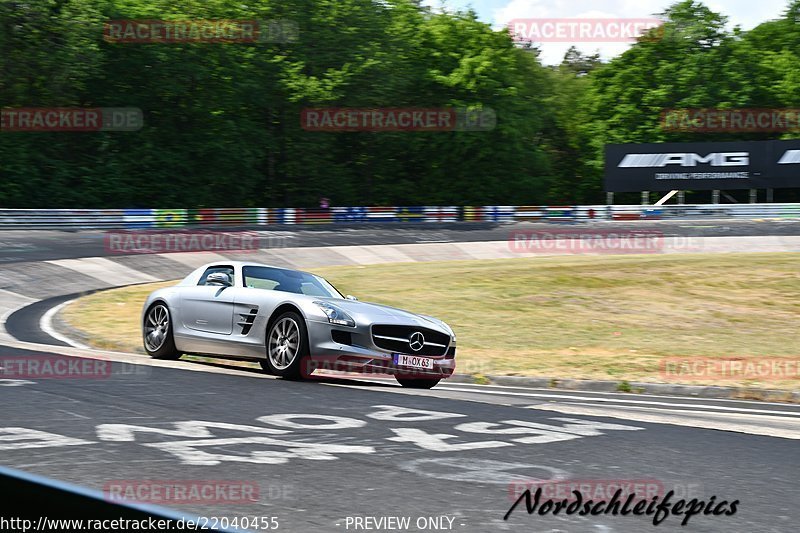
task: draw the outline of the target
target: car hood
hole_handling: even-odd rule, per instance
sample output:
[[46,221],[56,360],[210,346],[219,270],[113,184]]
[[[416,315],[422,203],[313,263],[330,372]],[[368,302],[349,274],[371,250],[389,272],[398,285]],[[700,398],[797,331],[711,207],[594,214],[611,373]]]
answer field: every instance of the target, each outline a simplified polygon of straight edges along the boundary
[[409,312],[404,310],[384,305],[374,303],[350,300],[331,299],[330,302],[348,313],[358,322],[366,321],[384,324],[413,325],[433,329],[449,335],[452,334],[444,324],[444,323],[434,318]]

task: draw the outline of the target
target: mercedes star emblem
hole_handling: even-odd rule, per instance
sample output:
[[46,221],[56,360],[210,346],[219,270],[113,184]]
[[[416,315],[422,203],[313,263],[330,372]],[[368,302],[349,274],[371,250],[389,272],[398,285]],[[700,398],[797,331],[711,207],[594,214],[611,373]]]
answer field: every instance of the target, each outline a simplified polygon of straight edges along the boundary
[[416,352],[420,351],[423,348],[425,341],[423,334],[420,332],[413,332],[409,338],[409,345],[412,350]]

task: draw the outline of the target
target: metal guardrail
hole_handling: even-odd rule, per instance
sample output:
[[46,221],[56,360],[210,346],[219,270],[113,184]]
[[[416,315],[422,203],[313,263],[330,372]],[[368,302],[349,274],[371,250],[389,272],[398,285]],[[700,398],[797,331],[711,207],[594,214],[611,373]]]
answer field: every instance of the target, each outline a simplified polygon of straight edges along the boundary
[[0,209],[0,229],[46,229],[87,228],[106,229],[175,228],[191,226],[237,226],[321,224],[397,223],[454,222],[461,220],[483,220],[500,222],[514,219],[514,207],[485,207],[465,208],[449,206],[423,206],[403,207],[392,206],[388,207],[334,207],[329,209],[313,208],[227,208],[179,209],[74,210]]
[[648,219],[652,220],[675,219],[800,219],[800,204],[703,204],[648,206],[615,205],[609,206],[579,206],[575,208],[575,219],[582,220],[595,218],[613,220],[633,220]]
[[469,221],[505,222],[526,221],[569,223],[597,220],[723,219],[800,219],[800,204],[695,204],[687,205],[642,206],[634,205],[546,206],[440,206],[334,207],[329,209],[313,208],[226,208],[168,209],[69,210],[0,209],[0,229],[113,229],[176,228],[192,226],[227,226],[294,225],[379,223],[425,223]]

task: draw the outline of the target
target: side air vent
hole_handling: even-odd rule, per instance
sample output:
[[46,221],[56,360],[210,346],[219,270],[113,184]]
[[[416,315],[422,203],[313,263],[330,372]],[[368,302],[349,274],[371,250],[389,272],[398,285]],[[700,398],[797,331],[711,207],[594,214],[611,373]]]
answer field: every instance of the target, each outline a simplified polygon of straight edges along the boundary
[[241,335],[247,335],[251,329],[258,312],[258,306],[252,306],[248,312],[244,313],[239,313],[240,320],[236,323],[242,328]]

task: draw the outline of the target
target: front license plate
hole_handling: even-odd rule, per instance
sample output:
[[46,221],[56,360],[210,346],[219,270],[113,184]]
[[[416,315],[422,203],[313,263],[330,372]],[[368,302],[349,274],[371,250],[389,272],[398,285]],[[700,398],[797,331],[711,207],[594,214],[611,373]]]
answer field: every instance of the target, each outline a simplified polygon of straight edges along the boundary
[[434,365],[434,359],[410,355],[400,354],[394,354],[393,356],[395,364],[399,366],[432,370]]

